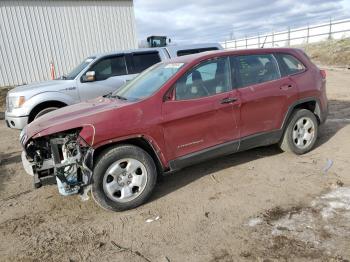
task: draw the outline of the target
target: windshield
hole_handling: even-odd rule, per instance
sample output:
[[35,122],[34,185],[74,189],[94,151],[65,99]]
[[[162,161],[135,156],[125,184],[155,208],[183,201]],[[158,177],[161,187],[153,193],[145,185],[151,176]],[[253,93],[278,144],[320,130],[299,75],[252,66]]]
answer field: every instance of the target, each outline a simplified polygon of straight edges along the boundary
[[73,69],[70,73],[63,77],[63,79],[71,80],[75,79],[77,75],[91,63],[96,57],[87,57],[83,62]]
[[145,98],[151,96],[155,92],[177,72],[183,65],[183,63],[158,63],[143,72],[131,81],[123,86],[112,94],[112,96],[123,98],[129,100],[137,100]]

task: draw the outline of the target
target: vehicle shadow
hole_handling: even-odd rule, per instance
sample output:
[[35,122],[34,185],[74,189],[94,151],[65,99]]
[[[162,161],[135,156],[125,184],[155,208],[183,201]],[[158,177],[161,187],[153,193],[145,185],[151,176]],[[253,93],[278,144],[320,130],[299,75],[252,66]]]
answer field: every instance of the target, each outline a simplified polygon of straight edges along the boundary
[[[211,160],[203,163],[192,166],[160,178],[155,191],[150,201],[156,200],[191,183],[196,180],[219,171],[246,163],[258,159],[279,154],[283,152],[275,145],[265,147],[261,147]],[[320,127],[319,137],[315,146],[318,147],[324,144],[329,140],[341,129],[350,123],[347,121],[332,121],[335,119],[342,120],[350,118],[350,101],[330,100],[329,103],[329,121],[328,121]]]
[[18,163],[21,162],[21,157],[20,152],[15,152],[11,153],[0,153],[0,164],[1,166],[10,164],[14,163]]
[[225,169],[241,165],[242,164],[250,162],[254,160],[280,154],[282,151],[275,145],[270,146],[261,147],[242,152],[237,153],[217,158],[198,164],[186,168],[177,172],[166,175],[160,178],[153,195],[149,201],[153,201],[181,188],[203,177]]
[[340,130],[346,126],[350,124],[350,101],[338,100],[329,100],[329,114],[326,122],[320,126],[318,139],[315,145],[315,149],[316,148],[322,145],[328,141]]
[[10,175],[10,170],[5,166],[12,164],[19,164],[21,161],[21,156],[19,152],[15,152],[11,153],[0,153],[0,191],[1,193],[4,189],[4,184],[7,179],[9,179]]

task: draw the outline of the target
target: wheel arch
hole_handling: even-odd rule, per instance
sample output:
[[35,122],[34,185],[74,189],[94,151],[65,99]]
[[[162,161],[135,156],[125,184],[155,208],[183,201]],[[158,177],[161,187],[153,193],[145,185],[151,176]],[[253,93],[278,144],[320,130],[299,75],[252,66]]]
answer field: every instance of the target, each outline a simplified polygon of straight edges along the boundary
[[318,124],[322,123],[323,119],[322,112],[321,112],[319,99],[315,97],[310,97],[308,98],[300,99],[291,105],[288,110],[283,121],[282,128],[284,131],[287,126],[291,116],[294,111],[300,109],[305,109],[309,110],[313,113],[314,113],[318,122]]
[[29,123],[34,120],[35,117],[37,113],[41,111],[43,109],[49,107],[59,107],[59,108],[69,105],[61,101],[57,100],[48,100],[50,101],[45,101],[40,103],[33,107],[34,108],[30,111],[28,121]]
[[158,173],[162,173],[166,171],[167,171],[167,167],[162,162],[158,152],[159,152],[152,144],[150,140],[144,136],[137,136],[135,137],[130,137],[102,145],[96,148],[95,147],[93,160],[95,164],[100,155],[106,150],[107,150],[112,147],[118,146],[119,145],[128,144],[136,146],[141,148],[147,152],[152,158],[156,165]]

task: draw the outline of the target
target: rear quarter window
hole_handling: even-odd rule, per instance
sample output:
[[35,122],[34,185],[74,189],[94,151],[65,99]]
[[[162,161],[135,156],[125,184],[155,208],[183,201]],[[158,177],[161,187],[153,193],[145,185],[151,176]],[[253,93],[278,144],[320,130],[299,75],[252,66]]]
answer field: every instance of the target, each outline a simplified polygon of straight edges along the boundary
[[304,64],[295,57],[291,55],[287,54],[278,54],[278,59],[282,69],[282,76],[292,75],[295,74],[305,71],[306,68]]

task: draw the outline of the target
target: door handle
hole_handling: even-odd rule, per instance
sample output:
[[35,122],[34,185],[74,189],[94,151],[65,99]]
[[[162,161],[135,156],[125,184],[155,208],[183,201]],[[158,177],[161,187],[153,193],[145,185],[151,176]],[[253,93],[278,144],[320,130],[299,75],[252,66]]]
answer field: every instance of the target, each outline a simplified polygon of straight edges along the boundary
[[280,87],[280,89],[285,91],[291,89],[293,87],[290,83],[289,85],[284,85]]
[[235,98],[231,98],[227,97],[229,98],[225,98],[221,100],[221,104],[225,104],[232,103],[238,100]]

